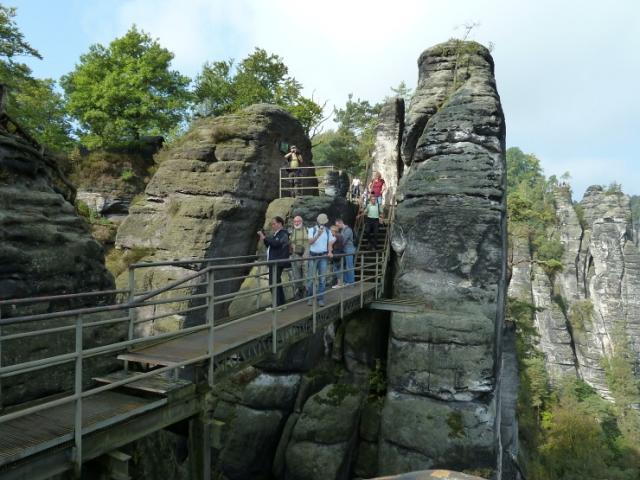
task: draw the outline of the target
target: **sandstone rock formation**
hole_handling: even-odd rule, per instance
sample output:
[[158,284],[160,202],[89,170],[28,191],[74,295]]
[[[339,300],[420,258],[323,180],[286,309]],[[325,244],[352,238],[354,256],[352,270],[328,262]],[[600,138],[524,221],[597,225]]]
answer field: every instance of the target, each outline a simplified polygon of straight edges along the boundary
[[[99,243],[92,238],[87,223],[77,214],[73,205],[75,190],[59,171],[55,162],[26,140],[4,132],[0,133],[0,300],[113,289],[113,278],[105,268],[103,250]],[[61,391],[72,386],[73,364],[2,379],[2,403],[6,405]],[[75,348],[74,332],[63,332],[2,342],[2,365],[8,365],[69,352]],[[87,298],[63,302],[41,302],[23,307],[8,305],[2,307],[1,318],[61,310],[71,307],[80,308],[98,300]],[[126,329],[112,328],[86,329],[86,348],[119,339],[126,334]],[[62,318],[55,321],[41,321],[27,324],[6,326],[1,330],[4,335],[37,329],[56,327],[72,323],[74,318]],[[87,378],[104,368],[112,368],[98,360],[85,362]],[[100,302],[108,302],[110,297],[101,297]]]
[[395,195],[398,184],[403,172],[404,168],[401,157],[401,149],[402,133],[404,126],[404,100],[400,98],[393,98],[384,104],[378,118],[379,122],[376,128],[375,136],[376,134],[374,150],[372,156],[372,172],[380,172],[387,186],[387,191],[385,195],[385,202],[388,204]]
[[[129,215],[118,230],[116,247],[128,249],[138,247],[150,248],[154,253],[147,259],[154,260],[236,256],[253,254],[257,243],[256,231],[262,225],[269,202],[278,197],[278,178],[283,162],[282,145],[295,143],[311,163],[310,143],[298,121],[279,106],[254,105],[234,114],[198,120],[188,133],[162,155],[159,169],[145,189],[145,199],[140,203],[132,206]],[[164,267],[160,269],[146,269],[145,278],[137,280],[149,289],[169,279],[179,278],[190,272],[184,268]],[[223,283],[215,292],[224,293],[235,291],[240,285],[236,283]],[[185,318],[177,316],[169,321],[180,325]],[[216,279],[223,279],[226,274],[220,273]]]
[[[634,242],[628,197],[620,192],[608,191],[598,186],[590,186],[579,206],[574,206],[569,188],[561,185],[553,191],[557,220],[557,235],[564,248],[561,261],[564,269],[550,277],[538,266],[533,266],[528,279],[525,267],[522,272],[514,270],[509,296],[531,302],[537,307],[534,322],[540,336],[538,347],[544,353],[548,371],[553,382],[557,381],[565,374],[577,375],[591,385],[605,398],[611,398],[604,371],[603,359],[612,355],[621,342],[629,342],[636,359],[640,359],[640,299],[640,251]],[[523,257],[522,265],[526,265],[526,258],[516,251],[515,241],[513,258]]]
[[388,474],[427,468],[498,468],[499,444],[498,380],[500,365],[500,335],[504,315],[506,243],[505,204],[505,124],[493,74],[493,61],[487,49],[473,42],[450,41],[427,50],[419,57],[419,82],[406,115],[403,144],[403,161],[411,167],[398,186],[396,220],[393,229],[393,248],[399,259],[393,296],[423,299],[424,310],[416,314],[392,314],[387,370],[389,390],[382,414],[380,454],[380,473]]

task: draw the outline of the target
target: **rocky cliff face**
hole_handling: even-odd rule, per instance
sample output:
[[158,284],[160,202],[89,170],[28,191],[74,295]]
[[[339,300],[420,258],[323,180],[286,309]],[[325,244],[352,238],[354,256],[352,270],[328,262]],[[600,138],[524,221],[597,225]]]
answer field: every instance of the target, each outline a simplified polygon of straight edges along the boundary
[[636,357],[640,360],[640,252],[634,242],[628,197],[620,192],[608,191],[596,186],[589,188],[579,206],[574,207],[569,187],[560,186],[553,191],[557,221],[556,233],[564,248],[562,256],[562,270],[550,276],[537,266],[533,266],[529,278],[526,271],[528,258],[519,252],[529,249],[526,242],[513,241],[513,259],[522,258],[522,266],[517,271],[514,265],[510,296],[526,301],[532,297],[538,310],[535,314],[535,325],[540,335],[539,347],[544,354],[551,379],[556,382],[565,374],[577,375],[595,388],[605,399],[610,397],[603,366],[603,359],[612,355],[621,342],[629,342]]
[[[105,268],[102,246],[92,238],[86,221],[77,215],[73,205],[75,190],[59,171],[55,162],[28,142],[3,131],[0,135],[0,300],[113,289],[113,278]],[[59,367],[3,379],[1,401],[5,406],[63,390],[72,386],[72,364]],[[8,365],[69,352],[75,348],[73,333],[66,332],[6,341],[2,343],[2,365]],[[96,299],[75,300],[67,302],[41,302],[24,306],[7,305],[2,307],[2,318],[60,310],[71,307],[81,308]],[[120,339],[127,332],[114,328],[95,328],[87,332],[86,345],[91,346]],[[2,328],[2,334],[8,334],[69,324],[74,318],[62,318],[55,321],[43,321]],[[86,374],[88,378],[102,369],[113,368],[96,360],[87,362]]]
[[[130,213],[118,230],[116,247],[128,249],[138,247],[150,248],[153,252],[148,260],[181,259],[248,255],[254,253],[258,237],[254,234],[261,225],[269,202],[278,196],[279,169],[283,166],[282,146],[286,144],[296,144],[307,160],[311,161],[311,146],[299,122],[283,109],[269,105],[254,105],[234,114],[199,120],[184,137],[160,159],[160,167],[146,188],[144,201],[130,207]],[[136,281],[152,288],[168,280],[179,278],[190,271],[177,267],[146,269],[144,277]],[[227,283],[218,290],[222,293],[236,290],[240,285]],[[170,321],[181,325],[185,318],[177,316]],[[162,328],[176,329],[165,321]]]
[[493,74],[493,61],[487,49],[475,43],[451,41],[426,50],[420,57],[418,87],[407,112],[403,143],[403,160],[410,168],[398,187],[396,220],[392,245],[399,259],[393,296],[417,298],[424,300],[424,310],[417,314],[392,314],[387,371],[390,391],[382,413],[380,455],[381,473],[386,474],[429,468],[499,468],[499,404],[500,334],[504,315],[506,243],[505,206],[505,123]]

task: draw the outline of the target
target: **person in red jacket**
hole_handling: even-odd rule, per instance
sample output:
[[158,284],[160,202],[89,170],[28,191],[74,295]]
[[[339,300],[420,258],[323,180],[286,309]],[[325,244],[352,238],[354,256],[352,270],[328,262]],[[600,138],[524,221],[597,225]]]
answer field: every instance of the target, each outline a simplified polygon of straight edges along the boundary
[[386,185],[384,179],[383,180],[380,172],[375,172],[373,180],[369,183],[369,190],[372,196],[374,196],[378,205],[378,206],[382,205],[383,196],[386,190]]

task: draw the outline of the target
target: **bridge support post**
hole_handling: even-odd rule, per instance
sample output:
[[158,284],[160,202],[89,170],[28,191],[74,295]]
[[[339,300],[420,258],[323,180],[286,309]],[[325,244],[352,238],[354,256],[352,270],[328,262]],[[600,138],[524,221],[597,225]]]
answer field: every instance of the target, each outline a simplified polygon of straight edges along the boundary
[[211,457],[210,424],[201,416],[189,420],[189,438],[188,443],[190,463],[191,478],[195,480],[211,480]]
[[75,330],[75,384],[74,393],[76,398],[75,402],[74,417],[74,449],[73,453],[74,467],[74,474],[77,479],[81,478],[82,468],[82,365],[83,361],[82,357],[83,349],[83,336],[82,315],[76,315]]

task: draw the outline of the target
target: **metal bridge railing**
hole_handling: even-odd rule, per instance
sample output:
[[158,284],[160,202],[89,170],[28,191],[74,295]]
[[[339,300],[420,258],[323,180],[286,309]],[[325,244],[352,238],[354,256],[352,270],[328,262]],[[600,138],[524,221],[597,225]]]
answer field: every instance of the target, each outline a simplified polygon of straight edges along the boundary
[[[82,461],[82,403],[85,398],[160,374],[176,373],[182,367],[208,361],[208,384],[213,388],[215,359],[214,350],[215,335],[214,326],[242,322],[264,312],[256,312],[234,320],[216,318],[215,307],[232,301],[271,292],[272,353],[277,353],[278,337],[278,313],[276,287],[296,284],[296,280],[276,282],[275,268],[282,262],[308,261],[309,257],[279,261],[256,261],[257,255],[248,256],[148,263],[139,263],[131,266],[129,272],[129,290],[122,289],[0,301],[0,360],[3,344],[39,335],[70,332],[74,345],[71,351],[9,365],[0,365],[0,387],[4,378],[26,374],[69,363],[74,364],[72,393],[34,406],[0,414],[0,424],[68,403],[74,403],[74,462],[76,474],[80,474]],[[88,359],[103,355],[114,356],[133,347],[140,347],[161,341],[168,341],[187,334],[208,331],[207,353],[133,376],[106,385],[83,388],[83,364]],[[168,265],[200,265],[201,269],[151,291],[135,291],[135,270]],[[152,321],[167,315],[184,314],[205,309],[205,323],[141,338],[135,338],[135,326],[140,323]],[[222,294],[215,294],[217,285],[238,280],[239,277],[215,278],[227,270],[250,269],[257,266],[265,266],[273,272],[271,285]],[[92,298],[101,298],[102,305],[2,318],[2,312],[16,312],[17,307],[35,303],[76,300],[81,299],[85,301]],[[382,252],[375,252],[375,259],[367,260],[366,255],[371,252],[361,252],[360,264],[350,270],[359,269],[360,307],[364,307],[364,290],[366,282],[375,282],[375,297],[382,294]],[[128,339],[96,346],[85,346],[85,329],[116,324],[126,325]],[[175,312],[138,319],[136,314],[143,307],[188,301],[187,307]],[[39,322],[59,322],[64,319],[71,320],[69,325],[47,327],[13,333],[8,330]],[[312,318],[314,334],[316,330],[317,301],[317,276],[314,280]],[[314,258],[339,259],[343,273],[346,254],[336,254],[331,258],[327,256]],[[340,316],[344,316],[344,289],[340,290]],[[114,317],[99,320],[91,319],[94,314],[108,314]],[[308,300],[308,297],[287,304],[287,306]],[[219,265],[228,261],[241,262]],[[243,280],[253,275],[240,276]],[[328,278],[334,272],[324,274]],[[264,272],[252,276],[261,277]],[[372,268],[375,273],[367,275]]]
[[[330,171],[334,171],[334,166],[309,166],[307,167],[300,167],[294,168],[284,167],[280,169],[279,178],[279,197],[288,196],[292,197],[299,196],[311,196],[317,194],[326,193],[326,186],[323,178],[319,178],[316,174],[319,170],[323,171],[323,175]],[[317,185],[308,185],[309,180],[317,180]]]

